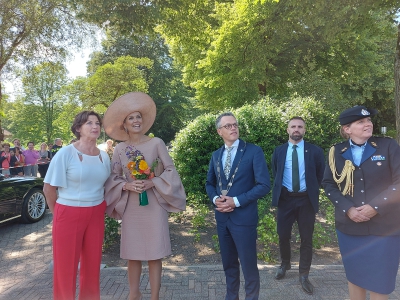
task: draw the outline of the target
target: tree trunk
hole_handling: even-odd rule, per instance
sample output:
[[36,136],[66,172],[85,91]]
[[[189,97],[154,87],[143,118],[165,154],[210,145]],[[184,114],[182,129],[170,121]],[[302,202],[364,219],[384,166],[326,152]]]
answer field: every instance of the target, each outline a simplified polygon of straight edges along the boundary
[[[0,142],[4,141],[4,134],[3,130],[1,126],[1,117],[0,120]],[[2,100],[2,85],[0,80],[0,112],[1,114]]]
[[395,110],[396,124],[396,139],[399,144],[400,142],[400,23],[398,26],[398,34],[396,48],[395,58],[394,69],[395,91],[394,97],[396,112]]

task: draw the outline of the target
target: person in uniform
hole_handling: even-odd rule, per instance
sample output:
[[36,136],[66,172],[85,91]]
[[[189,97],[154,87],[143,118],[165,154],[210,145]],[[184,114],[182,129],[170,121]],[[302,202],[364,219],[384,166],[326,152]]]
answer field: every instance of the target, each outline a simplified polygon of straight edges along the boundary
[[350,300],[366,299],[366,290],[370,291],[370,300],[388,299],[388,295],[394,290],[396,277],[398,271],[400,247],[400,223],[398,219],[400,215],[400,147],[395,140],[385,137],[372,137],[373,129],[371,117],[377,114],[376,110],[367,108],[363,106],[355,106],[342,112],[339,117],[342,136],[347,140],[330,148],[328,160],[329,164],[325,170],[322,184],[328,197],[335,207],[335,220],[339,246],[348,282]]

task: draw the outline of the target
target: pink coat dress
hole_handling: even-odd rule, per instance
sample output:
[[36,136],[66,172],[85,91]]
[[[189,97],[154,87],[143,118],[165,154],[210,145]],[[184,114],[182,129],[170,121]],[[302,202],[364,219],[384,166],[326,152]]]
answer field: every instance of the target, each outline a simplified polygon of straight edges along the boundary
[[149,204],[146,206],[139,206],[139,194],[135,192],[127,191],[122,190],[124,183],[133,181],[130,175],[130,171],[126,167],[129,161],[126,153],[129,148],[129,144],[122,142],[115,147],[111,163],[111,174],[105,185],[105,199],[108,206],[106,211],[109,216],[118,219],[122,219],[120,256],[124,259],[146,261],[159,259],[171,254],[171,248],[168,221],[168,212],[178,212],[186,209],[186,197],[182,183],[164,143],[160,138],[153,138],[144,143],[134,146],[134,148],[140,151],[149,165],[158,158],[162,162],[164,169],[160,175],[152,179],[155,186],[147,191]]

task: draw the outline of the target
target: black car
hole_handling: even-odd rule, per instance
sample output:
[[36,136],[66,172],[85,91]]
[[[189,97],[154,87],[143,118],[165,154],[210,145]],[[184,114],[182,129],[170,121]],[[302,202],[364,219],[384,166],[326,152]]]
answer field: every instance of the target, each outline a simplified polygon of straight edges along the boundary
[[31,223],[39,221],[45,215],[46,209],[46,200],[43,191],[43,179],[34,177],[11,177],[7,178],[2,174],[0,174],[0,223],[16,218],[20,218],[25,223]]

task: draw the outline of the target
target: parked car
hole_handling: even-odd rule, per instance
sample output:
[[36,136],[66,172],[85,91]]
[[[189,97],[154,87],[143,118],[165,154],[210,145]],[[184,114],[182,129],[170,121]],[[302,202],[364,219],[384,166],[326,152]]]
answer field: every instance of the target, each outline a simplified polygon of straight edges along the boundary
[[32,223],[38,221],[44,217],[46,210],[46,200],[43,191],[43,179],[34,177],[11,177],[7,178],[2,174],[0,174],[0,223],[14,219],[19,218],[25,223]]

